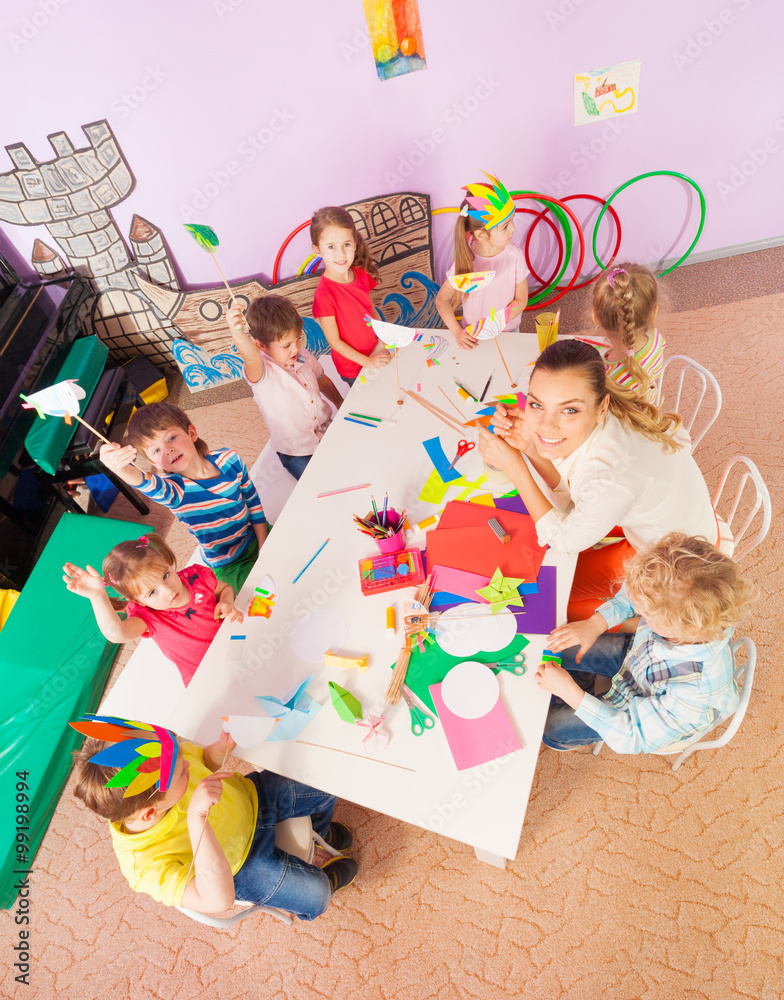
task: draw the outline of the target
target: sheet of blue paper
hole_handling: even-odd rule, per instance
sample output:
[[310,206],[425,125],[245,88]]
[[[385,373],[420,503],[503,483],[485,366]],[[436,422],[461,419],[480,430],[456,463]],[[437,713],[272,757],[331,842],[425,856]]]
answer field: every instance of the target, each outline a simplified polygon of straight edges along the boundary
[[453,606],[457,604],[465,603],[465,598],[458,595],[445,592],[435,592],[431,601],[430,606],[431,608],[442,607],[445,605]]
[[446,456],[441,445],[440,438],[437,436],[423,442],[423,446],[427,452],[430,459],[443,482],[450,482],[457,479],[460,479],[462,474],[453,467],[449,467],[451,459]]

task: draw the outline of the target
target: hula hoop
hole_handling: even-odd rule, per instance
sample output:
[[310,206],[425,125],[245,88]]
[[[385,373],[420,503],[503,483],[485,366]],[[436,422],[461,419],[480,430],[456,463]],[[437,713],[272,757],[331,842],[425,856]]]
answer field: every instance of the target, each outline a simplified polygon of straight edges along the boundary
[[699,196],[701,212],[698,230],[692,242],[683,255],[670,267],[658,274],[658,277],[663,277],[677,268],[690,254],[696,245],[703,231],[706,215],[706,204],[704,194],[695,181],[684,174],[678,172],[666,170],[658,170],[649,172],[636,176],[619,187],[610,195],[597,217],[592,244],[593,255],[599,267],[605,270],[607,266],[599,258],[596,247],[599,225],[604,215],[617,195],[633,184],[644,179],[655,176],[672,176],[685,181],[694,188]]
[[[526,311],[538,306],[549,306],[566,294],[575,284],[583,263],[585,255],[585,241],[581,226],[573,211],[562,201],[553,197],[533,192],[521,191],[513,191],[509,193],[513,199],[529,198],[546,203],[553,206],[552,211],[558,218],[558,212],[565,213],[573,223],[580,243],[580,252],[574,275],[568,284],[553,297],[545,302],[541,301],[551,289],[544,289],[529,299]],[[570,227],[559,218],[566,238],[567,245],[564,263],[560,273],[551,288],[556,288],[571,258],[572,238]]]
[[[616,226],[617,234],[615,245],[612,251],[608,265],[614,260],[617,254],[621,243],[622,233],[619,217],[614,209],[610,206],[609,211]],[[597,202],[604,206],[606,203],[605,199],[589,194],[575,194],[562,198],[563,202],[567,202],[575,199],[589,199]],[[584,281],[572,286],[572,290],[577,290],[586,287],[598,278],[601,271]],[[546,220],[549,208],[544,208],[541,213],[538,213],[539,217],[529,232],[532,233],[542,219]],[[538,276],[531,268],[531,273],[539,280]]]
[[[514,211],[536,216],[537,221],[527,230],[523,252],[530,274],[545,288],[549,286],[562,263],[564,258],[564,243],[560,233],[552,220],[545,216],[546,209],[541,212],[531,209],[516,207]],[[558,258],[551,276],[548,280],[543,279],[536,273],[530,260],[529,254],[531,233],[539,221],[545,221],[553,231],[559,247]]]
[[274,262],[272,276],[272,284],[278,284],[278,269],[284,250],[291,241],[297,234],[310,225],[310,219],[292,231],[284,241],[279,250]]

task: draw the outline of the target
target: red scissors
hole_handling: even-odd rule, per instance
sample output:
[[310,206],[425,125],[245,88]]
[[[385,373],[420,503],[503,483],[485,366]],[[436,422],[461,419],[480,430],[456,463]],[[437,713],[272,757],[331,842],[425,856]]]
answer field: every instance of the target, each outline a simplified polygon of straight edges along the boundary
[[457,461],[476,446],[473,442],[468,443],[465,439],[461,439],[458,443],[457,452],[449,467],[450,469],[454,467]]

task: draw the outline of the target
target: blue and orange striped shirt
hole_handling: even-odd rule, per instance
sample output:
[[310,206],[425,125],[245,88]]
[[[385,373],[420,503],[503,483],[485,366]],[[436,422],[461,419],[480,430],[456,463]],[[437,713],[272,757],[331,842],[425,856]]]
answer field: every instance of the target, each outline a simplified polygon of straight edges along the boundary
[[146,474],[138,490],[152,500],[171,509],[177,518],[186,524],[199,543],[205,561],[211,568],[227,566],[241,557],[251,545],[255,535],[252,525],[266,522],[261,503],[244,462],[234,450],[220,449],[209,453],[204,457],[220,471],[217,477],[206,480],[194,480],[174,473],[161,476]]

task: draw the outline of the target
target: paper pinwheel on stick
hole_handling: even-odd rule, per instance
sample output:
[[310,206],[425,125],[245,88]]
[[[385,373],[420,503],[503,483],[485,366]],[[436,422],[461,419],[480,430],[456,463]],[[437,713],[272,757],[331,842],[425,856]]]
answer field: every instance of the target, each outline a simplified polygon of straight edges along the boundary
[[281,699],[270,696],[255,695],[256,700],[268,715],[279,720],[278,724],[266,739],[271,741],[295,739],[321,707],[305,690],[312,678],[312,674]]
[[452,287],[463,294],[467,295],[481,288],[486,286],[494,279],[496,272],[493,270],[489,271],[464,273],[459,275],[451,275],[448,279]]
[[400,386],[399,370],[397,350],[413,343],[428,340],[432,343],[422,345],[427,350],[431,350],[431,355],[427,360],[428,368],[439,363],[436,359],[447,349],[448,344],[445,338],[437,336],[428,330],[407,327],[375,319],[366,313],[364,319],[366,324],[372,328],[378,338],[389,348],[395,351],[395,359],[398,396],[397,401],[399,406],[403,404]]
[[170,730],[136,721],[117,717],[92,715],[82,715],[80,721],[70,723],[71,727],[84,735],[112,744],[89,759],[94,764],[120,769],[106,783],[106,788],[125,787],[124,798],[144,792],[156,784],[159,791],[166,792],[171,783],[179,750],[176,737]]
[[209,253],[214,262],[223,283],[230,297],[230,303],[233,296],[232,291],[221,269],[217,259],[216,249],[219,245],[219,240],[214,230],[210,226],[199,224],[184,224],[184,227],[200,247]]

